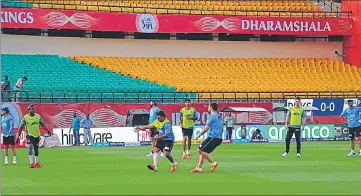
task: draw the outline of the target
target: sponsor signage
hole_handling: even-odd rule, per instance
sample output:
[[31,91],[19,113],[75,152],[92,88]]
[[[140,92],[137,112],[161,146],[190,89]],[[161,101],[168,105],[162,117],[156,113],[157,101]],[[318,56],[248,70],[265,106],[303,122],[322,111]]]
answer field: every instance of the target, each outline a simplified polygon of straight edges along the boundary
[[123,142],[109,142],[109,146],[125,146],[125,143]]
[[228,139],[225,139],[223,140],[222,141],[223,144],[228,144],[232,143],[232,140]]
[[[127,127],[119,128],[121,127],[116,127],[114,128],[95,128],[91,129],[92,136],[93,140],[93,143],[97,143],[118,142],[133,142],[138,140],[136,132],[135,134],[132,127]],[[62,147],[63,146],[71,146],[74,142],[74,137],[72,131],[69,134],[69,128],[61,129],[54,129],[53,132],[57,134],[59,138]],[[83,129],[80,129],[80,144],[84,144],[84,140]]]
[[94,142],[93,147],[109,147],[110,146],[109,142],[100,142],[99,143],[95,143]]
[[[306,125],[304,129],[301,133],[301,138],[334,138],[334,125],[332,124],[316,124],[312,125]],[[287,132],[286,128],[282,125],[264,125],[264,138],[272,139],[273,140],[277,140],[282,139],[283,141],[286,137],[286,132]],[[295,136],[292,137],[295,138]]]
[[2,28],[20,28],[43,29],[72,29],[77,30],[100,31],[132,32],[153,33],[221,33],[244,34],[283,35],[303,35],[307,36],[314,35],[324,36],[331,35],[352,35],[353,18],[322,18],[312,17],[306,18],[294,17],[263,17],[241,16],[220,16],[216,15],[212,16],[198,15],[164,15],[142,14],[116,13],[66,10],[36,9],[8,8],[1,9],[1,22]]
[[140,141],[140,146],[148,146],[152,145],[152,142],[150,141]]
[[268,143],[269,141],[270,140],[266,138],[264,139],[253,139],[249,142],[254,143]]
[[335,127],[335,140],[338,141],[348,141],[350,140],[349,135],[347,124],[336,124]]
[[133,142],[124,142],[125,144],[125,146],[140,146],[140,142],[139,141],[135,141]]
[[249,143],[251,142],[247,139],[232,139],[232,143],[234,144],[241,143]]

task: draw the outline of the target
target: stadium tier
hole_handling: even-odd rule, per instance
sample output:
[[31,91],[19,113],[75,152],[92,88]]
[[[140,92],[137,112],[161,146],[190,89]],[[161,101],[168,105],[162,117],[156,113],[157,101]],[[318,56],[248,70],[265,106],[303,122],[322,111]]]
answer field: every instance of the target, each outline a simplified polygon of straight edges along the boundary
[[23,1],[9,0],[4,1],[2,0],[1,3],[1,7],[8,8],[32,8],[32,3],[24,2]]
[[[197,0],[124,0],[102,1],[88,0],[84,1],[76,0],[27,0],[25,1],[32,4],[28,7],[47,9],[63,9],[76,10],[99,11],[112,12],[135,13],[168,14],[216,15],[239,15],[260,16],[305,17],[336,17],[336,13],[322,13],[322,6],[318,6],[315,1],[305,0],[300,0],[256,1],[252,0],[236,1],[213,1],[205,0],[201,1]],[[5,0],[1,1],[6,4],[9,0]],[[316,11],[320,11],[317,13],[311,13]],[[300,13],[305,11],[309,13]],[[10,0],[10,4],[14,1]]]
[[[265,58],[250,59],[204,58],[125,58],[103,57],[69,57],[77,61],[89,64],[131,77],[176,87],[178,91],[193,92],[305,92],[356,91],[361,90],[361,86],[356,84],[361,83],[361,69],[335,60],[327,59],[279,59],[273,58],[269,59]],[[272,97],[278,97],[283,96],[279,93],[272,93]],[[215,93],[211,97],[221,97],[224,95]],[[209,93],[201,94],[201,97],[209,96]],[[239,94],[240,98],[246,96],[245,94]],[[269,93],[262,96],[270,97]],[[234,94],[229,94],[230,97],[234,97]]]
[[[24,90],[49,90],[58,91],[53,94],[54,97],[64,97],[64,93],[62,91],[69,91],[76,90],[84,91],[88,90],[105,91],[112,91],[125,92],[123,93],[114,94],[115,98],[130,98],[138,97],[138,94],[134,94],[134,92],[158,92],[152,94],[152,97],[159,98],[161,97],[160,92],[175,92],[175,87],[171,86],[162,85],[144,80],[133,78],[116,73],[77,62],[76,62],[65,57],[60,57],[56,55],[18,55],[2,54],[2,75],[8,75],[13,86],[17,79],[26,75],[28,80],[24,86]],[[90,95],[87,93],[77,93],[82,98],[86,98]],[[28,96],[39,96],[39,92],[29,92]],[[105,93],[103,98],[112,98],[113,94],[107,94]],[[188,95],[182,94],[176,94],[180,99],[185,97]],[[175,95],[171,93],[163,95],[171,97]],[[20,97],[27,97],[26,93],[22,93]],[[99,94],[93,94],[89,96],[99,96]],[[148,93],[142,96],[150,96],[150,94]],[[67,92],[67,97],[72,93]],[[52,96],[50,94],[46,96]]]

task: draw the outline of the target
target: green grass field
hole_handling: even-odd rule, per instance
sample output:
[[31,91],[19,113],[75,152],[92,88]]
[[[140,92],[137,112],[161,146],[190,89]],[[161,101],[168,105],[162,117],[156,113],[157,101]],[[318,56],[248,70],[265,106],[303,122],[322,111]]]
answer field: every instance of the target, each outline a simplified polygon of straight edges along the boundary
[[[162,195],[200,194],[207,195],[216,194],[227,195],[260,194],[267,195],[271,194],[276,195],[287,194],[310,195],[330,194],[337,195],[361,195],[361,156],[345,157],[349,151],[348,142],[303,142],[303,155],[300,159],[295,156],[295,143],[291,144],[291,156],[284,158],[280,157],[284,150],[284,144],[267,143],[263,144],[222,144],[213,154],[214,159],[220,163],[216,171],[212,173],[208,172],[209,167],[208,162],[204,168],[204,173],[188,173],[197,163],[198,157],[188,160],[180,160],[181,146],[174,146],[173,155],[178,163],[178,170],[173,173],[169,172],[170,164],[166,158],[161,158],[158,172],[149,171],[146,167],[146,163],[151,163],[152,159],[144,156],[149,152],[149,147],[105,147],[101,148],[85,147],[80,147],[48,149],[40,149],[40,162],[43,168],[37,169],[29,169],[26,149],[18,149],[18,165],[2,166],[2,194],[6,195],[15,194],[19,195],[42,194],[46,195],[57,194],[80,194],[133,194]],[[193,145],[193,153],[198,145]]]

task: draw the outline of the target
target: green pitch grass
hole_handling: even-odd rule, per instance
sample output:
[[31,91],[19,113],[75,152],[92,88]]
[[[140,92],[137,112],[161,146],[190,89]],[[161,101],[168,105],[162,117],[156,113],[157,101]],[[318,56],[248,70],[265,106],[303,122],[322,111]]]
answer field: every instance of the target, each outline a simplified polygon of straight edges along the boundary
[[[46,195],[59,194],[118,194],[176,195],[187,194],[201,194],[205,195],[218,194],[224,195],[261,194],[266,195],[271,194],[278,195],[282,194],[317,195],[321,194],[348,195],[361,195],[361,156],[345,157],[349,150],[347,142],[303,142],[303,155],[300,159],[295,156],[295,142],[291,146],[291,156],[284,158],[280,157],[284,150],[284,144],[222,144],[213,155],[214,159],[220,163],[215,172],[209,173],[209,166],[207,162],[204,167],[204,173],[188,173],[197,163],[198,157],[194,154],[194,158],[189,160],[180,160],[181,146],[175,146],[173,155],[178,163],[178,170],[173,173],[169,172],[170,164],[166,157],[161,158],[158,172],[149,171],[146,167],[146,163],[151,163],[152,159],[144,156],[149,152],[149,147],[105,147],[101,148],[85,147],[76,147],[49,149],[40,149],[40,161],[43,167],[39,169],[28,169],[28,160],[25,149],[18,150],[18,165],[2,166],[2,191],[4,195],[15,194],[19,195],[40,194]],[[194,153],[197,145],[193,145]]]

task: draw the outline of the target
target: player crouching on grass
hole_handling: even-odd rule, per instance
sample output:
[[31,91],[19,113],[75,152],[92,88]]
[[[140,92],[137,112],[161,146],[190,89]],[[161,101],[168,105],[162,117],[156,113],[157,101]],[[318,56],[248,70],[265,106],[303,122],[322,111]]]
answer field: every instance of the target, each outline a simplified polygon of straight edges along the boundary
[[[35,113],[35,109],[34,105],[30,105],[29,107],[28,105],[28,114],[25,115],[22,120],[20,125],[19,130],[17,141],[19,144],[20,140],[21,133],[24,127],[26,127],[27,136],[26,137],[28,148],[28,152],[30,164],[30,168],[40,168],[39,159],[39,152],[40,130],[40,124],[51,136],[51,133],[46,126],[43,121],[41,116],[39,114]],[[35,164],[33,161],[33,149],[34,147],[35,160]]]
[[199,162],[197,167],[189,172],[194,173],[203,172],[202,167],[204,160],[205,159],[209,161],[210,163],[210,172],[213,172],[217,167],[218,166],[218,162],[216,162],[211,158],[210,153],[214,151],[222,142],[223,128],[223,119],[221,115],[217,112],[218,108],[218,104],[216,103],[212,103],[211,105],[210,103],[208,110],[211,114],[202,132],[196,137],[196,141],[198,139],[209,130],[209,133],[207,139],[202,142],[198,149],[199,157]]
[[[157,114],[157,120],[153,123],[159,123],[158,130],[158,136],[151,137],[151,141],[156,141],[156,145],[153,149],[153,164],[148,164],[147,166],[150,170],[157,171],[158,169],[157,167],[159,159],[159,151],[163,152],[164,154],[171,163],[172,165],[170,171],[172,172],[176,170],[177,163],[175,162],[173,156],[172,158],[171,153],[174,143],[174,138],[175,140],[174,134],[172,130],[172,126],[170,122],[166,117],[166,115],[163,111],[159,111]],[[144,130],[149,127],[147,126],[140,128],[137,127],[137,130]]]

